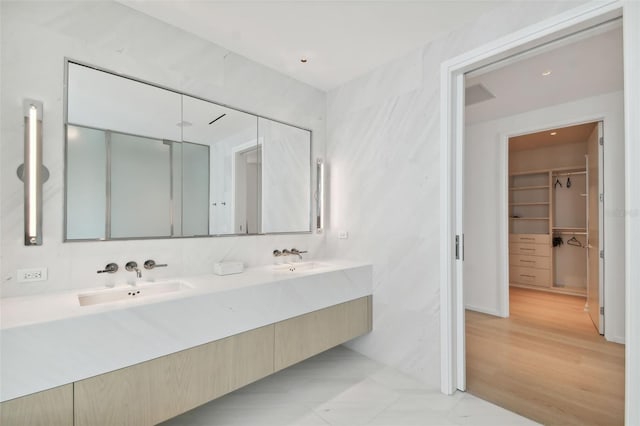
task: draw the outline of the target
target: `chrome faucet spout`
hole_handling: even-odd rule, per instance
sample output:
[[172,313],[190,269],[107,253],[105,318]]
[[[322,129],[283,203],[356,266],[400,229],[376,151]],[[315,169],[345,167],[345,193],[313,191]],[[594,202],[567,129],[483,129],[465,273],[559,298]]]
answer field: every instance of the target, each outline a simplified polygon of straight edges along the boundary
[[142,273],[138,267],[137,262],[133,261],[129,261],[125,266],[125,268],[127,271],[134,272],[135,270],[136,274],[137,279],[138,278],[142,278]]
[[301,259],[303,259],[302,255],[303,253],[307,253],[307,251],[301,251],[295,248],[292,248],[289,253],[293,255],[297,255],[301,261]]

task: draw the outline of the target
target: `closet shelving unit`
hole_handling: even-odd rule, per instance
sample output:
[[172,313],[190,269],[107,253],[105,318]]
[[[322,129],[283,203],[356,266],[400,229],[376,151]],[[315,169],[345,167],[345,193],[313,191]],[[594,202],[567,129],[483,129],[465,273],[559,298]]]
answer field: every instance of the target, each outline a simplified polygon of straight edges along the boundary
[[516,173],[510,176],[509,212],[510,224],[510,232],[515,233],[548,234],[550,231],[550,216],[552,199],[551,196],[551,178],[549,170],[532,172]]
[[536,171],[510,174],[509,181],[509,276],[510,285],[542,289],[550,289],[552,280],[551,247],[551,215],[552,207],[551,174],[549,170],[538,170]]
[[[552,244],[552,237],[561,236],[567,240],[573,237],[583,239],[585,246],[588,237],[587,228],[571,223],[557,223],[558,218],[554,211],[555,188],[553,183],[561,175],[568,177],[585,173],[584,166],[575,167],[557,168],[514,173],[509,175],[509,276],[511,285],[555,292],[584,295],[586,289],[557,283],[554,278],[557,267],[555,260],[556,256]],[[586,186],[580,196],[585,197],[584,212],[587,205]]]

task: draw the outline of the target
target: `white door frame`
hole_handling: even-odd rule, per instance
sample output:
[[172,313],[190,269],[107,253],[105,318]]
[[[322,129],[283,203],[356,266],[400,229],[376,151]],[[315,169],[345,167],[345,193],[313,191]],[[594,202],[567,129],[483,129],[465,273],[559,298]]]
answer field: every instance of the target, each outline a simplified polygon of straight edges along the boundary
[[444,62],[441,67],[440,213],[441,225],[440,241],[441,371],[441,390],[448,395],[465,388],[465,344],[462,261],[455,259],[455,235],[463,235],[462,220],[462,179],[464,143],[464,73],[580,30],[623,15],[625,135],[625,184],[626,226],[625,274],[626,284],[625,316],[626,364],[625,420],[627,425],[640,424],[640,408],[636,403],[640,398],[640,308],[640,263],[636,261],[640,256],[640,169],[640,160],[640,93],[640,3],[630,0],[608,0],[587,3]]

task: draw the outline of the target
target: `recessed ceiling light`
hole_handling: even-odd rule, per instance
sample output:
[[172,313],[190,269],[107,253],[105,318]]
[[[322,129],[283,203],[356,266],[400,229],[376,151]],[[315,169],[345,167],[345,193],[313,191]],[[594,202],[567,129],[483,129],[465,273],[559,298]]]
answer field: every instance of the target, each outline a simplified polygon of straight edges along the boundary
[[550,70],[546,70],[542,72],[542,76],[548,76],[552,74],[552,71]]
[[306,63],[308,62],[308,58],[304,57],[303,56],[300,60],[301,63]]
[[553,131],[555,132],[551,132],[550,135],[553,136],[557,135],[557,132]]

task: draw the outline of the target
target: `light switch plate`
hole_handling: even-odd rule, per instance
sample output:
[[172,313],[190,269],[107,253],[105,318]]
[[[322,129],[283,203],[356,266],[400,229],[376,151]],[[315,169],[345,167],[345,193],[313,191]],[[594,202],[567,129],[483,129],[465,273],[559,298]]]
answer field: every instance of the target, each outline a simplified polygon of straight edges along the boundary
[[348,231],[339,231],[338,235],[338,239],[347,239],[349,238],[349,234]]
[[42,281],[47,280],[47,267],[41,267],[39,268],[19,269],[17,272],[17,282],[29,282]]

